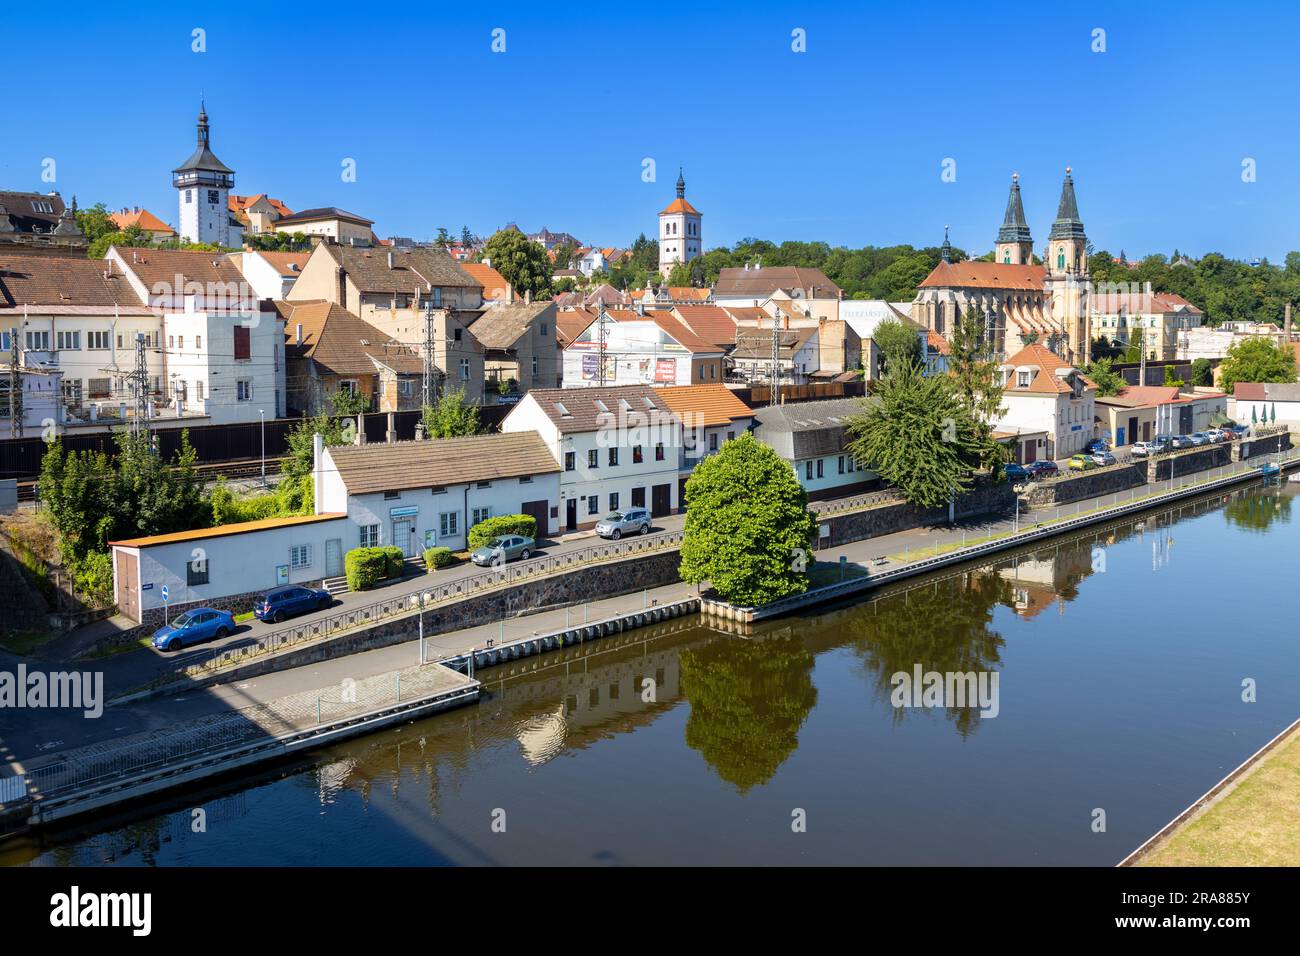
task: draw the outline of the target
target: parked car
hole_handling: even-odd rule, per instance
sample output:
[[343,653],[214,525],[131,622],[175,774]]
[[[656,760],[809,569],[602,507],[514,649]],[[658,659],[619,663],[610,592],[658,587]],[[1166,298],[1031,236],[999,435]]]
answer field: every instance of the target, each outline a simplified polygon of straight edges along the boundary
[[1046,460],[1041,460],[1028,464],[1026,468],[1032,479],[1036,480],[1047,477],[1051,477],[1059,474],[1059,469],[1054,461]]
[[1170,442],[1170,446],[1175,449],[1182,449],[1194,447],[1195,443],[1190,435],[1179,435],[1173,437]]
[[1021,464],[1012,462],[1004,465],[1004,474],[1007,480],[1014,483],[1026,481],[1032,479],[1032,473],[1029,468]]
[[1135,443],[1131,449],[1131,454],[1135,457],[1143,458],[1162,453],[1170,448],[1168,442],[1157,438],[1149,441]]
[[234,632],[237,628],[230,612],[203,607],[182,613],[170,623],[156,630],[152,637],[152,645],[159,650],[176,651],[187,645],[216,638],[222,638]]
[[1099,467],[1092,456],[1088,454],[1077,454],[1070,457],[1067,467],[1071,470],[1088,470]]
[[624,535],[636,533],[643,534],[650,532],[650,514],[645,508],[635,507],[621,511],[613,511],[595,524],[595,531],[601,537],[617,540]]
[[1107,466],[1117,464],[1117,459],[1110,451],[1102,450],[1093,453],[1091,457],[1098,466]]
[[1104,439],[1097,438],[1090,441],[1085,447],[1085,453],[1109,452],[1110,448],[1109,443]]
[[1233,438],[1238,439],[1245,437],[1248,431],[1248,427],[1244,425],[1235,425],[1224,426],[1226,430],[1232,433]]
[[485,545],[471,552],[471,560],[478,566],[489,566],[517,558],[527,560],[535,549],[535,542],[533,538],[516,535],[503,535],[492,539]]
[[253,611],[256,618],[265,622],[280,623],[289,617],[329,607],[332,603],[333,599],[329,592],[298,585],[287,585],[271,589],[264,594],[255,605]]
[[1198,447],[1210,444],[1210,440],[1205,432],[1195,432],[1189,436],[1194,446]]
[[1205,431],[1205,436],[1211,444],[1220,443],[1229,440],[1230,433],[1223,429],[1219,428],[1212,428]]

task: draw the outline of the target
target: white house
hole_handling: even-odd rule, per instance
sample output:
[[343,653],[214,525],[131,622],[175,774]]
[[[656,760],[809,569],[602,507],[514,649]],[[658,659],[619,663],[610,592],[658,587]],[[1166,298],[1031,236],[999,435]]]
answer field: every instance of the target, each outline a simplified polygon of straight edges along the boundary
[[[669,311],[654,311],[643,315],[627,310],[607,310],[604,322],[604,385],[684,385],[723,381],[722,365],[725,349],[698,336]],[[600,361],[602,331],[598,312],[583,312],[591,321],[564,349],[562,374],[564,387],[597,387],[601,384]]]
[[309,252],[285,252],[245,251],[232,254],[231,258],[258,299],[282,300],[288,298],[289,293],[310,257]]
[[1041,345],[1033,344],[1022,349],[1002,364],[1004,386],[1003,413],[993,425],[998,431],[1016,433],[1045,432],[1044,447],[1033,450],[1033,459],[1059,459],[1081,452],[1094,437],[1094,403],[1096,388],[1081,372]]
[[1233,396],[1233,409],[1230,413],[1234,421],[1243,424],[1251,423],[1286,424],[1294,428],[1300,424],[1300,383],[1236,383]]
[[679,472],[679,507],[685,507],[684,484],[700,461],[720,450],[724,443],[752,429],[755,422],[755,412],[724,384],[699,384],[684,386],[669,386],[657,390],[657,395],[677,415],[682,427],[682,449]]
[[847,428],[849,420],[863,413],[865,407],[863,399],[834,399],[767,406],[754,409],[755,437],[770,447],[788,463],[810,499],[839,497],[877,488],[880,482],[877,474],[856,461],[848,449],[851,438]]
[[[0,364],[0,439],[19,437],[43,437],[45,428],[50,425],[61,426],[64,422],[61,392],[61,370],[53,368],[33,368]],[[10,395],[16,370],[20,399],[12,404]],[[5,339],[10,333],[4,333]]]
[[560,491],[559,466],[544,441],[535,432],[525,431],[509,434],[488,434],[445,439],[326,447],[316,438],[314,473],[315,511],[319,514],[344,512],[349,520],[342,547],[344,552],[359,546],[397,546],[410,558],[433,546],[465,549],[468,529],[490,517],[526,513],[537,519],[539,538],[554,533],[559,512]]
[[532,389],[506,416],[500,426],[502,433],[537,432],[560,467],[561,529],[568,532],[590,527],[611,510],[633,506],[647,506],[655,517],[669,515],[678,505],[678,479],[682,446],[680,422],[655,388],[647,386],[609,386],[584,389]]
[[115,600],[120,612],[135,622],[155,625],[163,622],[164,607],[170,617],[198,604],[238,613],[251,609],[257,596],[270,588],[285,584],[318,585],[323,579],[342,574],[341,548],[347,526],[344,514],[323,514],[259,520],[215,527],[111,542]]

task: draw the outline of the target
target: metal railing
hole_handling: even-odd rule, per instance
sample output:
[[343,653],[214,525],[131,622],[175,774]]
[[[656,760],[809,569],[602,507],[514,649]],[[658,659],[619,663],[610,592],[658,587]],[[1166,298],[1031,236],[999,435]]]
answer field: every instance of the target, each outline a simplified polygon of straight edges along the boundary
[[820,500],[809,502],[809,507],[820,517],[830,516],[836,514],[888,504],[906,503],[906,497],[900,491],[886,490],[858,495],[845,498]]
[[[509,564],[442,583],[430,583],[359,608],[348,608],[327,616],[302,621],[234,647],[211,649],[198,658],[188,657],[180,674],[191,679],[275,651],[434,608],[442,604],[603,561],[618,560],[667,550],[680,546],[684,532],[672,531],[607,542],[552,555],[542,555],[521,563]],[[161,682],[171,680],[175,675],[167,674]],[[436,571],[429,578],[437,579]]]

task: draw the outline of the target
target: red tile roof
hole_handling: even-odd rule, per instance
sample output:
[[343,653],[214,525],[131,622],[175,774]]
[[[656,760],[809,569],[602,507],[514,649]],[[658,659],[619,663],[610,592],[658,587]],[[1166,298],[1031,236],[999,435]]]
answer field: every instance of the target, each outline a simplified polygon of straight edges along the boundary
[[[1049,393],[1064,394],[1072,391],[1068,382],[1057,374],[1058,370],[1076,368],[1061,359],[1044,346],[1035,343],[1023,348],[1004,363],[1003,367],[1037,366],[1037,370],[1032,377],[1029,387],[1018,387],[1014,380],[1009,380],[1005,391],[1006,395],[1021,393]],[[1080,376],[1088,386],[1093,387],[1093,383],[1085,377]]]
[[697,216],[702,215],[687,201],[683,198],[677,198],[659,214],[662,215],[683,213]]
[[111,214],[110,218],[119,228],[124,230],[134,225],[146,231],[171,235],[175,236],[175,231],[166,223],[146,209],[136,208],[134,209],[125,209]]
[[984,288],[1042,292],[1046,271],[1043,265],[1019,265],[978,261],[963,261],[956,263],[940,262],[921,283],[919,287],[959,288]]
[[500,273],[490,266],[481,263],[463,262],[459,266],[483,287],[483,296],[485,300],[504,301],[508,294],[508,283]]

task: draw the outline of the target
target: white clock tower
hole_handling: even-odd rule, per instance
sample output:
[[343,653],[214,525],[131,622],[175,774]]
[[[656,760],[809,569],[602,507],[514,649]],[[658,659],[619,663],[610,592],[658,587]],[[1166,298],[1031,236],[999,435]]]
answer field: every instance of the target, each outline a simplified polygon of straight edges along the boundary
[[185,241],[229,246],[231,242],[228,196],[234,184],[233,179],[234,171],[225,166],[211,151],[208,117],[202,103],[197,126],[198,136],[196,149],[187,161],[173,171],[173,184],[179,193],[179,234]]
[[659,268],[666,282],[674,264],[689,262],[700,255],[702,250],[701,223],[702,214],[685,199],[685,184],[683,175],[680,169],[676,187],[677,198],[659,214]]

